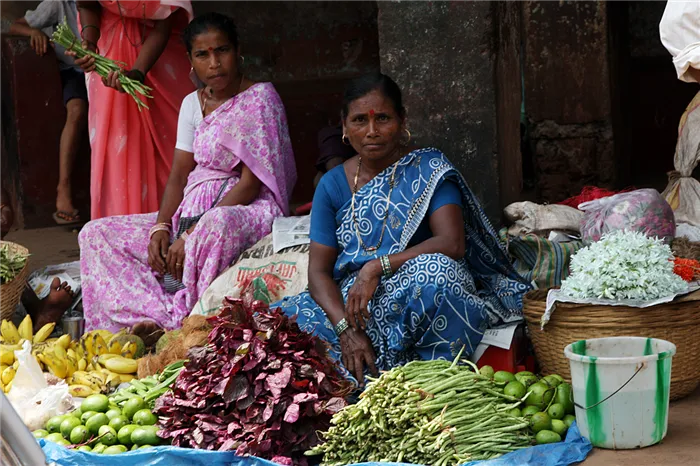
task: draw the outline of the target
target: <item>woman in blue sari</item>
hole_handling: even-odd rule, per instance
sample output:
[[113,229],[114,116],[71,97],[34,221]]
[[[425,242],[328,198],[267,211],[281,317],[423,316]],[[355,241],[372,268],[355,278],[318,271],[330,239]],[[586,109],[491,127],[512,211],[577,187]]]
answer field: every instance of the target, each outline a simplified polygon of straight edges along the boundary
[[352,80],[345,93],[342,111],[344,143],[351,145],[359,154],[327,173],[320,181],[313,199],[309,272],[309,291],[276,303],[288,315],[295,315],[301,328],[317,335],[330,344],[330,352],[362,386],[366,369],[373,374],[418,359],[452,359],[464,347],[464,356],[473,352],[487,327],[520,320],[523,295],[531,287],[514,270],[490,223],[461,175],[440,151],[431,148],[409,151],[406,147],[410,139],[400,90],[394,81],[381,73]]

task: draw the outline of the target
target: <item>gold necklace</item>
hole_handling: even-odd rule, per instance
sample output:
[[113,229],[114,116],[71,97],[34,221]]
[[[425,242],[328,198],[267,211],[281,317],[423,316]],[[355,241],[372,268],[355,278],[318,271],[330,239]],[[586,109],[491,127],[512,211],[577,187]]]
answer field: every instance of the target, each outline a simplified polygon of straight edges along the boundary
[[[124,30],[124,33],[127,39],[132,46],[137,47],[143,45],[145,41],[146,25],[146,14],[145,12],[146,6],[142,1],[143,15],[141,40],[138,44],[131,40],[128,33],[122,11],[122,7],[119,0],[117,0],[117,5],[120,16],[121,23]],[[138,2],[137,5],[129,9],[124,8],[124,10],[129,12],[133,10],[138,7]]]
[[355,196],[358,190],[357,186],[363,157],[359,156],[357,170],[354,179],[354,184],[351,202],[352,216],[356,233],[362,248],[366,251],[370,253],[377,251],[381,245],[385,231],[389,213],[390,201],[391,195],[393,190],[396,170],[398,165],[398,161],[394,163],[394,165],[390,180],[390,188],[386,200],[385,214],[382,223],[380,237],[376,246],[368,247],[364,242],[361,235],[356,215],[355,204]]

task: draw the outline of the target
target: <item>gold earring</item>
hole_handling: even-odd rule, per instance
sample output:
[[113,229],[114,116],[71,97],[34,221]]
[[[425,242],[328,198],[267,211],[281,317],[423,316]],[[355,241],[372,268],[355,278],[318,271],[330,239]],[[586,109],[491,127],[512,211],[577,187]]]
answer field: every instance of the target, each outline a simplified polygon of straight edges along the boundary
[[408,139],[402,144],[404,145],[408,145],[410,143],[411,139],[411,135],[410,131],[406,128],[404,128],[404,130],[406,133],[408,137]]
[[341,138],[341,142],[345,145],[351,146],[350,145],[349,138],[344,134],[343,134]]

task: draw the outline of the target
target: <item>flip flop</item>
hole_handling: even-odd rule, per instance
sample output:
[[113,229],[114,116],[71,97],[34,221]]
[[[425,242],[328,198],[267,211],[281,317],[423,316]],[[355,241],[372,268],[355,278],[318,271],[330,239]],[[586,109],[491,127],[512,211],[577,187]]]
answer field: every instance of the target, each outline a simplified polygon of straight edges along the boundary
[[55,222],[59,225],[68,225],[80,223],[80,218],[78,210],[71,213],[63,211],[58,211],[53,214],[53,218]]

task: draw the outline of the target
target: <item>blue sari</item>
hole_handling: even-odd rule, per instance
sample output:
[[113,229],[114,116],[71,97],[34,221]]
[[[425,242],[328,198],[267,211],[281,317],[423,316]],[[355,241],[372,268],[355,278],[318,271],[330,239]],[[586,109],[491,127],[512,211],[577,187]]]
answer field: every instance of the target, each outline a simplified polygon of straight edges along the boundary
[[[466,243],[466,254],[459,262],[440,254],[424,254],[408,261],[389,278],[382,278],[375,294],[367,306],[371,315],[366,330],[377,356],[376,365],[379,370],[387,370],[415,359],[453,359],[464,346],[464,355],[471,354],[479,343],[486,328],[520,320],[522,316],[522,296],[532,288],[514,269],[490,222],[461,175],[439,150],[428,148],[411,152],[398,161],[386,230],[379,250],[369,253],[363,249],[357,235],[349,201],[336,213],[338,256],[334,270],[334,278],[341,290],[344,300],[364,264],[385,254],[395,254],[404,251],[426,215],[433,195],[442,182],[449,180],[456,182],[461,189]],[[364,243],[374,246],[378,242],[385,211],[392,165],[363,186],[356,194],[356,217]],[[308,293],[304,292],[271,305],[282,309],[289,316],[296,315],[300,328],[316,335],[329,343],[331,356],[340,362],[340,341],[325,313]]]

